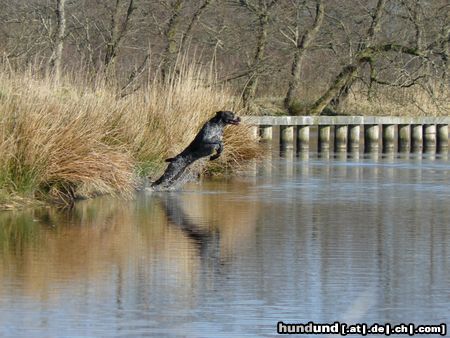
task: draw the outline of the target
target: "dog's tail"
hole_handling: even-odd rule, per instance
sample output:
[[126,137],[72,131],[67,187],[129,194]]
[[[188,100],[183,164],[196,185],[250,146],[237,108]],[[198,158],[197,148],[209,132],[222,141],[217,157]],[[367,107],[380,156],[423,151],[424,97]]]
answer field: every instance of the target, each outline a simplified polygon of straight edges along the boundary
[[166,162],[172,162],[176,159],[174,158],[169,158],[164,161]]

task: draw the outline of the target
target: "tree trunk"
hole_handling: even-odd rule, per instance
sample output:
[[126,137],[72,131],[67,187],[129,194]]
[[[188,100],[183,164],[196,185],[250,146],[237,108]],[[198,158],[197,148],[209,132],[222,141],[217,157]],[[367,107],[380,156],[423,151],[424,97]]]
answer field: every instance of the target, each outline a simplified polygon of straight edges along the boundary
[[375,12],[373,16],[372,17],[373,19],[368,31],[366,40],[367,42],[366,46],[369,47],[373,45],[375,36],[380,30],[381,28],[381,19],[387,0],[378,0]]
[[54,48],[50,62],[50,66],[52,69],[54,74],[54,78],[58,80],[60,79],[62,54],[63,53],[65,34],[66,25],[65,10],[65,0],[57,0],[56,12],[57,26],[57,31],[55,41]]
[[120,0],[116,0],[114,12],[111,18],[111,35],[107,45],[104,63],[107,74],[110,73],[111,69],[114,64],[120,45],[122,39],[128,29],[129,24],[131,16],[135,8],[134,5],[134,0],[130,0],[127,10],[124,22],[121,27],[120,22]]
[[162,58],[162,63],[161,74],[163,78],[166,78],[175,64],[175,60],[178,49],[177,36],[179,23],[179,19],[184,2],[184,0],[177,0],[172,8],[172,14],[169,20],[166,32],[166,47],[163,53]]
[[442,50],[441,57],[443,64],[442,80],[441,83],[440,88],[443,92],[445,90],[447,81],[448,81],[449,58],[450,52],[450,30],[447,26],[447,32],[443,34],[444,37],[442,41]]
[[250,77],[246,86],[243,93],[243,101],[244,107],[249,108],[255,97],[258,80],[261,71],[260,69],[264,56],[267,43],[268,14],[265,12],[260,15],[259,20],[259,33],[257,41],[257,47],[252,65],[251,66],[252,70],[250,74]]
[[200,18],[200,17],[210,4],[211,4],[212,0],[204,0],[201,6],[196,10],[191,18],[187,27],[183,34],[180,44],[180,50],[183,50],[186,42],[189,38],[192,30],[195,24]]
[[323,20],[324,14],[323,0],[318,0],[316,7],[316,16],[313,24],[311,28],[305,32],[301,40],[297,41],[297,45],[295,51],[291,68],[291,78],[289,82],[288,89],[284,102],[286,110],[290,108],[298,91],[300,85],[301,75],[301,70],[305,54],[311,43],[315,38],[319,30]]
[[119,10],[120,0],[116,0],[115,9],[114,7],[114,12],[111,17],[110,36],[109,40],[107,44],[105,58],[104,63],[106,70],[113,63],[116,56],[117,50],[117,44],[119,32],[118,22],[119,20]]
[[364,51],[370,51],[375,41],[376,33],[381,29],[381,19],[387,0],[378,0],[374,15],[372,17],[372,21],[367,33],[365,40],[359,51],[360,56],[356,56],[356,60],[351,64],[346,65],[333,82],[333,83],[326,93],[319,98],[313,105],[310,110],[311,114],[319,114],[331,103],[336,110],[342,100],[347,97],[351,87],[354,83],[359,66],[366,61],[364,56],[362,55]]
[[337,96],[342,89],[350,83],[353,79],[357,72],[358,67],[354,64],[350,64],[343,68],[343,69],[336,78],[332,85],[329,88],[313,105],[310,110],[310,115],[318,115],[326,108],[333,98]]
[[303,59],[306,51],[303,49],[296,49],[294,53],[291,69],[291,79],[288,85],[288,90],[284,102],[285,108],[289,110],[291,106],[294,101],[295,96],[297,95],[300,84],[301,70]]

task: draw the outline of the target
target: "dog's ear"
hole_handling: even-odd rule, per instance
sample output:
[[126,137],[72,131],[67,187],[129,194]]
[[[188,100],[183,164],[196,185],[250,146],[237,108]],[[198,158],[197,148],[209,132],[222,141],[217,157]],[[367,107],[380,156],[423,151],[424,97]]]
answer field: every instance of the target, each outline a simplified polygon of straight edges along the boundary
[[224,111],[217,111],[216,113],[216,117],[221,117],[223,115]]

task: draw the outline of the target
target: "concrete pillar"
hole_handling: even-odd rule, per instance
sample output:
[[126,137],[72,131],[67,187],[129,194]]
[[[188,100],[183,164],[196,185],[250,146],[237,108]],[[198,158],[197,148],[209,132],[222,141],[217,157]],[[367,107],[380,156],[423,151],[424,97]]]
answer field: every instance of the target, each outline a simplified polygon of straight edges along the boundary
[[302,126],[297,126],[297,152],[308,152],[309,150],[310,134],[310,130],[309,126],[305,125],[300,125]]
[[394,152],[395,140],[395,125],[391,124],[387,125],[383,125],[382,128],[382,140],[383,150],[382,148],[383,153],[392,153]]
[[412,125],[411,134],[411,140],[412,138],[411,145],[411,151],[414,152],[422,152],[423,146],[423,129],[422,125]]
[[403,153],[410,152],[411,142],[411,129],[410,125],[401,124],[403,125],[398,125],[398,151]]
[[321,152],[329,152],[330,146],[330,126],[328,125],[319,125],[318,128],[318,151]]
[[334,150],[336,152],[346,152],[347,148],[348,129],[348,125],[336,125],[335,128]]
[[367,153],[376,152],[378,152],[379,147],[378,142],[379,144],[379,126],[377,125],[365,125],[364,132],[365,133],[364,138],[364,143],[365,147],[364,151]]
[[437,149],[439,153],[448,153],[449,138],[449,134],[448,125],[438,125],[437,128]]
[[351,152],[359,152],[360,136],[360,125],[350,125],[348,129],[348,136],[349,140],[348,145],[348,151]]
[[294,133],[294,127],[292,126],[283,125],[281,126],[280,127],[280,150],[283,151],[289,149],[293,149]]
[[424,125],[423,134],[423,142],[424,152],[427,153],[435,153],[436,151],[437,138],[436,137],[436,125],[430,124],[426,124],[428,125]]
[[273,130],[272,126],[268,125],[261,125],[259,128],[259,132],[260,140],[264,142],[268,142],[272,141],[273,134]]
[[258,138],[258,131],[259,127],[257,126],[250,126],[249,128],[249,132],[251,136],[251,138],[257,140]]

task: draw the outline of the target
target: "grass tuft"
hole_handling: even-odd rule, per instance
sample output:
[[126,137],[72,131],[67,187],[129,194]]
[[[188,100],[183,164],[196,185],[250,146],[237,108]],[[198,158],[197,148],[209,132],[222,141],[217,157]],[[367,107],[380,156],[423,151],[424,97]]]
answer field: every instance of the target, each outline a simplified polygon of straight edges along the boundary
[[[116,88],[107,87],[106,81],[98,80],[92,84],[75,75],[62,79],[57,83],[32,71],[16,72],[3,68],[0,72],[0,208],[10,207],[25,201],[42,200],[66,204],[70,203],[76,198],[86,198],[101,194],[116,194],[130,196],[143,176],[158,175],[164,168],[164,159],[181,151],[193,138],[203,123],[220,109],[235,110],[237,106],[232,97],[225,89],[211,86],[212,78],[197,67],[185,62],[177,66],[180,72],[162,82],[157,76],[142,89],[121,98]],[[226,129],[225,154],[213,165],[229,169],[261,154],[256,141],[251,139],[246,127]]]

